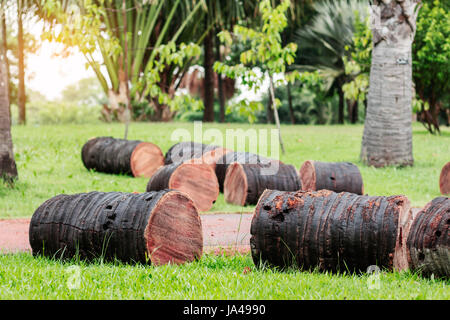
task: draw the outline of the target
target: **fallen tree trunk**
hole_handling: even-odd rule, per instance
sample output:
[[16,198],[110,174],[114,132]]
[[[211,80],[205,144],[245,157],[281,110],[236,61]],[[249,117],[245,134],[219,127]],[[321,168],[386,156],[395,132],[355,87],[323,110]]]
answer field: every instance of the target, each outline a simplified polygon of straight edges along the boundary
[[203,246],[202,226],[197,210],[192,200],[180,192],[174,190],[139,194],[112,192],[107,193],[95,192],[71,195],[59,195],[44,202],[35,212],[30,222],[29,237],[30,244],[34,255],[40,254],[51,257],[73,258],[78,256],[83,259],[89,260],[101,257],[108,260],[116,258],[125,262],[137,262],[157,265],[169,263],[181,263],[201,257]]
[[185,162],[190,163],[204,163],[210,165],[214,171],[215,170],[216,164],[223,156],[232,150],[213,145],[208,145],[200,143],[189,141],[191,142],[181,142],[174,145],[167,151],[164,162],[166,165],[176,163],[181,163]]
[[450,241],[449,237],[450,217],[450,198],[446,197],[439,197],[430,202],[416,215],[407,238],[408,260],[410,267],[413,271],[417,271],[427,276],[433,274],[437,277],[450,277]]
[[269,163],[271,161],[279,161],[260,156],[256,154],[245,152],[229,152],[222,156],[216,163],[215,171],[219,184],[220,191],[223,192],[223,186],[225,179],[226,175],[226,171],[231,164],[235,162],[243,164]]
[[164,157],[159,147],[153,143],[131,140],[116,139],[111,137],[100,137],[89,140],[82,148],[82,159],[83,163],[87,169],[93,169],[100,172],[119,174],[130,174],[135,177],[140,176],[147,177],[151,177],[156,170],[164,164]]
[[333,163],[313,161],[309,160],[304,162],[300,170],[300,174],[302,185],[302,189],[305,191],[315,191],[324,189],[333,191],[338,193],[341,192],[349,192],[361,195],[364,193],[363,182],[360,172],[357,166],[348,162],[339,162]]
[[450,162],[448,162],[442,169],[440,176],[439,182],[440,190],[441,194],[445,195],[449,194],[450,196]]
[[216,201],[219,194],[219,189],[217,179],[214,172],[209,165],[203,164],[175,163],[170,165],[166,165],[160,168],[150,179],[147,185],[147,191],[157,191],[167,189],[173,189],[181,191],[187,194],[194,202],[199,211],[208,211]]
[[283,268],[293,266],[303,269],[317,268],[322,271],[366,271],[369,266],[376,265],[381,268],[402,270],[407,268],[406,245],[406,238],[412,219],[409,201],[405,196],[377,197],[361,196],[351,193],[336,193],[328,190],[312,191],[283,192],[274,190],[266,190],[260,198],[255,210],[251,226],[251,237],[250,241],[252,256],[255,264],[266,263],[270,265]]
[[[244,164],[235,162],[228,167],[224,183],[224,194],[225,200],[229,203],[243,206],[248,204],[253,205],[257,203],[260,196],[267,189],[271,189],[283,191],[295,191],[301,189],[301,184],[298,172],[294,166],[276,162],[252,164]],[[268,170],[273,165],[272,173],[263,171]]]

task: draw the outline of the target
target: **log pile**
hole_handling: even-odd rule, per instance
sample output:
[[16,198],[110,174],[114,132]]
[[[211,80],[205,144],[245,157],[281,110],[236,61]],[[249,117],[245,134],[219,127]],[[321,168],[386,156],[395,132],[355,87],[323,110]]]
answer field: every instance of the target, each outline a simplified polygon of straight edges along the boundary
[[242,206],[256,204],[259,198],[266,189],[272,189],[286,191],[295,191],[301,189],[301,184],[298,172],[294,166],[284,164],[277,162],[250,164],[239,163],[235,162],[228,167],[224,183],[224,192],[225,200],[230,203]]
[[413,271],[417,271],[426,276],[433,274],[437,277],[450,277],[450,239],[449,235],[450,229],[450,198],[446,197],[439,197],[428,203],[415,217],[407,238],[408,258],[409,266]]
[[90,140],[82,147],[82,159],[83,163],[88,170],[92,169],[100,172],[118,174],[128,174],[136,177],[141,176],[146,177],[150,177],[158,168],[164,164],[164,157],[159,147],[153,143],[134,140],[129,140],[117,139],[110,137],[98,137]]
[[440,175],[439,183],[440,189],[441,194],[446,195],[450,195],[450,162],[448,162],[442,169]]
[[300,170],[301,181],[303,190],[306,191],[315,191],[324,189],[333,191],[338,193],[341,192],[349,192],[361,195],[364,194],[363,181],[359,170],[357,166],[348,162],[338,162],[334,163],[330,162],[309,161],[304,162]]
[[171,263],[181,263],[193,260],[202,256],[203,242],[201,221],[194,203],[187,197],[179,191],[162,191],[139,194],[112,192],[107,193],[95,192],[71,195],[59,195],[44,202],[34,213],[30,223],[29,238],[34,255],[41,254],[50,257],[72,258],[78,256],[82,259],[95,259],[101,257],[108,260],[117,259],[126,262],[137,262],[156,265]]
[[210,209],[216,201],[219,194],[219,187],[215,173],[209,165],[205,164],[179,163],[174,163],[172,164],[163,166],[151,177],[147,185],[147,191],[157,191],[167,189],[173,189],[181,191],[188,195],[194,202],[199,211],[206,211]]
[[265,190],[256,207],[251,226],[251,250],[253,259],[256,265],[263,263],[282,268],[294,266],[304,269],[318,268],[319,270],[336,272],[343,271],[366,271],[369,266],[376,265],[381,268],[402,270],[408,267],[407,258],[406,241],[412,218],[409,201],[405,196],[378,197],[362,196],[351,193],[336,193],[328,190],[312,191],[283,192],[274,190]]

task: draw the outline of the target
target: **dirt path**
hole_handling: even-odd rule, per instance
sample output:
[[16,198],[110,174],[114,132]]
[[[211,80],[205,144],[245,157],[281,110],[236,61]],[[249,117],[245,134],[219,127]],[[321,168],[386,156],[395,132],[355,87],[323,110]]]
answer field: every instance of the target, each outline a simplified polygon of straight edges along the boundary
[[[201,215],[204,243],[204,253],[209,252],[222,253],[220,252],[231,253],[238,251],[244,253],[249,252],[250,226],[252,217],[251,213],[218,213],[214,214]],[[0,222],[0,252],[4,253],[25,252],[31,252],[28,235],[30,219],[2,219]]]

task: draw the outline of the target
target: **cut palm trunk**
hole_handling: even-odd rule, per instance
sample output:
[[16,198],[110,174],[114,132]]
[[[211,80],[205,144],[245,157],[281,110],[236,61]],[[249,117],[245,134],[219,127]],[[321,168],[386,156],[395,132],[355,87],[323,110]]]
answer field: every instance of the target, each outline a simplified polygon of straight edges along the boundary
[[266,190],[260,198],[255,210],[251,226],[251,250],[254,263],[258,265],[266,263],[270,266],[283,268],[293,266],[302,269],[312,269],[317,268],[321,271],[341,272],[346,271],[366,271],[369,266],[376,265],[381,268],[403,270],[408,267],[406,253],[406,239],[412,220],[409,200],[404,196],[378,197],[362,196],[351,193],[336,193],[328,190],[287,192],[272,190]]
[[446,195],[450,195],[450,162],[448,162],[442,169],[440,176],[439,182],[440,190],[441,194]]
[[223,186],[226,175],[226,171],[231,164],[235,162],[243,164],[251,164],[264,163],[268,163],[272,161],[280,162],[278,160],[270,159],[256,154],[245,152],[229,152],[221,157],[216,164],[215,170],[217,178],[219,183],[220,191],[223,192]]
[[[283,191],[295,191],[301,189],[301,184],[298,172],[294,166],[278,163],[270,162],[272,163],[247,164],[237,163],[233,163],[228,167],[224,184],[224,195],[226,202],[242,206],[247,205],[253,205],[257,203],[260,196],[267,189],[271,189]],[[273,172],[264,172],[273,166]]]
[[433,275],[437,277],[450,277],[450,240],[449,236],[450,222],[450,198],[446,197],[440,197],[433,200],[424,207],[415,217],[410,230],[407,240],[407,245],[409,253],[409,263],[410,267],[413,271],[417,271],[427,276]]
[[146,177],[151,177],[157,169],[164,164],[164,157],[162,152],[158,146],[152,143],[133,140],[116,139],[111,137],[100,137],[89,140],[82,148],[82,160],[86,168],[95,170],[101,172],[117,174],[129,174],[135,177],[141,176]]
[[219,188],[216,176],[214,172],[209,165],[205,164],[175,163],[170,165],[166,165],[160,168],[150,179],[147,186],[147,191],[157,191],[167,189],[173,189],[181,191],[188,195],[194,202],[197,208],[201,211],[208,211],[216,201],[219,194]]
[[213,170],[215,170],[216,164],[223,156],[232,151],[215,145],[210,145],[189,141],[191,142],[181,142],[174,145],[168,150],[165,156],[165,165],[176,163],[190,162],[191,163],[205,163],[211,166]]
[[105,193],[101,192],[94,192],[71,195],[59,195],[44,202],[34,213],[30,223],[29,240],[34,255],[42,254],[49,257],[78,258],[90,260],[100,258],[107,260],[117,259],[124,262],[137,262],[156,265],[171,263],[181,263],[191,261],[201,257],[203,248],[203,241],[201,221],[194,203],[185,195],[178,191],[173,190],[138,194],[114,192]]
[[357,166],[351,163],[345,162],[328,163],[308,160],[304,162],[300,170],[300,174],[302,185],[302,190],[307,191],[314,191],[324,189],[330,190],[336,192],[349,192],[362,195],[364,192],[362,177]]

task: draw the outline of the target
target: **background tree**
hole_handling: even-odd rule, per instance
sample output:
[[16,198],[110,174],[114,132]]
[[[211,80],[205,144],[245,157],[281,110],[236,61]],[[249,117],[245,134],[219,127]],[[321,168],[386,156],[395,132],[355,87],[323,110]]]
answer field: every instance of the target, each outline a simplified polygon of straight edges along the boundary
[[365,121],[361,152],[361,160],[367,164],[377,167],[382,167],[390,165],[413,165],[412,142],[412,99],[413,95],[412,76],[412,59],[411,48],[416,28],[416,20],[419,9],[419,1],[405,0],[388,2],[382,1],[373,1],[371,19],[372,23],[373,45],[367,113]]
[[450,126],[450,17],[450,3],[445,1],[424,1],[423,5],[418,16],[416,36],[412,47],[413,53],[413,76],[416,92],[418,99],[414,109],[417,113],[417,118],[426,128],[431,133],[435,133],[439,132],[440,114],[447,118],[446,121]]
[[[14,158],[13,147],[11,133],[11,125],[10,110],[8,88],[8,74],[6,66],[6,53],[3,46],[0,49],[0,178],[8,182],[12,182],[17,176],[17,170]],[[4,7],[0,5],[0,19],[1,21],[4,14]],[[1,31],[0,34],[3,34],[3,24],[0,24]]]
[[[285,0],[273,9],[269,0],[265,0],[260,3],[259,7],[262,17],[262,25],[256,30],[242,26],[236,25],[233,30],[234,37],[243,42],[249,44],[250,49],[241,53],[240,59],[241,63],[234,66],[229,66],[223,63],[215,63],[215,70],[219,73],[223,73],[232,78],[240,77],[243,83],[253,89],[260,89],[262,82],[262,77],[258,76],[253,69],[254,65],[262,67],[265,74],[269,79],[269,89],[273,107],[275,121],[278,129],[280,145],[283,153],[285,153],[281,132],[277,108],[281,102],[275,98],[275,86],[287,80],[293,82],[298,75],[297,71],[286,75],[286,65],[292,64],[294,60],[297,47],[296,43],[290,43],[283,48],[280,34],[287,25],[286,11],[289,8],[290,0]],[[254,113],[258,108],[258,104],[250,103],[244,99],[240,109],[248,113],[252,120],[255,116]],[[231,35],[225,31],[221,33],[221,40],[231,44],[233,40]],[[275,84],[274,77],[275,74],[282,74],[283,78],[278,80]]]
[[345,0],[331,1],[327,0],[314,3],[314,9],[317,13],[312,19],[310,23],[295,33],[294,39],[298,46],[299,53],[296,57],[296,61],[292,68],[301,71],[312,71],[319,70],[320,74],[327,80],[327,90],[331,95],[336,91],[339,97],[338,119],[338,123],[344,123],[345,96],[342,87],[348,81],[345,71],[344,57],[349,55],[346,48],[353,46],[353,37],[357,19],[354,12],[358,12],[358,17],[362,19],[367,15],[368,9],[367,1],[359,0]]

